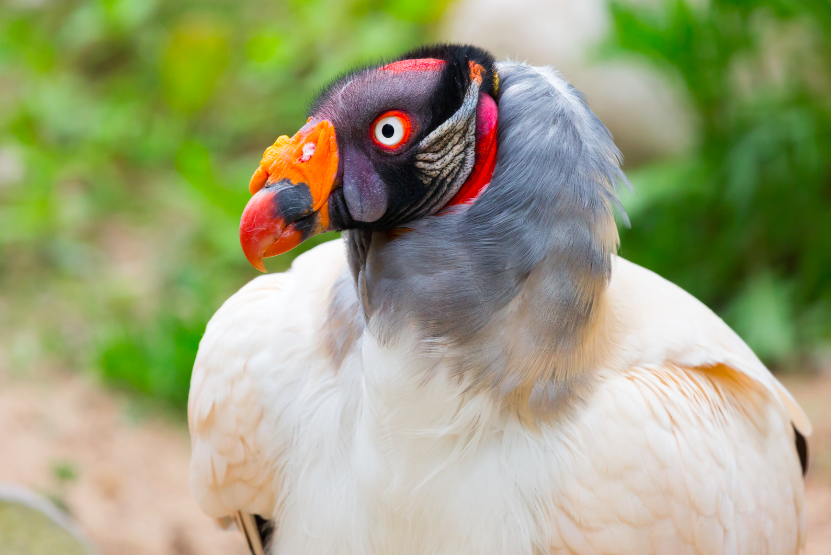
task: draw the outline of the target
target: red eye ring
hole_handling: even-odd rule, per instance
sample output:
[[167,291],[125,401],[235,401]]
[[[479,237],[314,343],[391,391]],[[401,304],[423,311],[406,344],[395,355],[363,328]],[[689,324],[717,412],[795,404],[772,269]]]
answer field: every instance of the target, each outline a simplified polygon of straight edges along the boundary
[[391,110],[383,113],[376,118],[373,122],[370,129],[370,135],[374,143],[380,148],[387,151],[393,151],[397,149],[408,141],[412,134],[412,126],[410,118],[406,113],[398,110]]

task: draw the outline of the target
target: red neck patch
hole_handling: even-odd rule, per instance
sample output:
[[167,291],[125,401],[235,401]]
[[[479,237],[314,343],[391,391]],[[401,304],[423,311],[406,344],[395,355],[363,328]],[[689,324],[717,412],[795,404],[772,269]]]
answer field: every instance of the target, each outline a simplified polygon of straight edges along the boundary
[[466,181],[446,206],[463,205],[472,205],[490,183],[494,171],[497,154],[497,131],[498,111],[496,103],[492,97],[485,93],[480,93],[477,112],[476,133],[476,154],[475,163],[470,175]]
[[438,71],[444,68],[446,64],[445,60],[430,58],[425,58],[421,59],[409,59],[397,61],[381,67],[380,70],[387,71],[394,73],[400,73],[410,71]]

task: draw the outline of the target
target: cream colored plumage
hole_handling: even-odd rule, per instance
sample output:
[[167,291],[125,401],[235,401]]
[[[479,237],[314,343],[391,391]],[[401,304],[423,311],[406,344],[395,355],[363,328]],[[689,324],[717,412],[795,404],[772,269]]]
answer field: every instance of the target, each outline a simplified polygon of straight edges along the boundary
[[[241,219],[241,242],[247,258],[260,268],[263,254],[276,254],[331,226],[346,230],[346,240],[326,243],[299,257],[289,272],[255,279],[225,303],[208,325],[194,368],[188,409],[192,440],[191,489],[205,513],[256,536],[255,514],[274,522],[274,531],[264,549],[275,555],[493,555],[796,554],[804,541],[803,482],[793,427],[808,436],[811,425],[794,400],[734,332],[700,302],[655,274],[615,256],[614,184],[623,179],[616,147],[580,95],[552,69],[494,61],[487,52],[468,46],[443,45],[405,55],[400,61],[354,72],[333,83],[315,103],[308,123],[295,137],[278,139],[251,180],[254,194]],[[370,121],[420,124],[416,137],[435,132],[441,153],[424,153],[441,179],[413,179],[413,156],[423,144],[382,126],[371,136],[403,141],[400,153],[370,139]],[[476,148],[475,169],[464,153]],[[447,199],[469,194],[461,205]],[[264,552],[253,537],[252,553]]]
[[599,326],[606,356],[590,375],[594,385],[574,409],[539,422],[529,422],[515,405],[451,379],[445,366],[410,357],[406,340],[387,348],[366,331],[344,353],[333,354],[331,337],[344,322],[328,318],[333,286],[341,279],[350,281],[341,241],[332,241],[299,257],[289,272],[257,278],[228,300],[209,323],[194,369],[189,407],[192,440],[191,489],[205,513],[220,519],[241,511],[273,518],[277,524],[273,553],[436,554],[566,554],[797,553],[804,540],[803,484],[791,423],[808,436],[811,424],[789,394],[740,339],[716,315],[684,291],[643,268],[616,257]]

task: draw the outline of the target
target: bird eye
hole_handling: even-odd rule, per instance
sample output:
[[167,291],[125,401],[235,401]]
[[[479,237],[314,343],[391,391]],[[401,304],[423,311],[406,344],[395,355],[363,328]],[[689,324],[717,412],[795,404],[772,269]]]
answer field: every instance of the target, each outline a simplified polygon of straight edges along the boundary
[[398,111],[390,111],[382,114],[374,122],[372,128],[372,137],[374,142],[379,146],[387,150],[393,150],[405,143],[410,136],[411,132],[411,125],[408,116],[402,112]]

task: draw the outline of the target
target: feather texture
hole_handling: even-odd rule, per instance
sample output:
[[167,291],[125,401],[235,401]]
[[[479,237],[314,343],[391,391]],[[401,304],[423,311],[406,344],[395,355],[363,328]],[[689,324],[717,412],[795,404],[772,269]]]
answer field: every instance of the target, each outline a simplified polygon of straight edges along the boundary
[[733,332],[694,298],[652,273],[617,257],[609,287],[604,336],[613,342],[612,355],[595,371],[592,392],[560,420],[527,426],[520,413],[497,396],[472,392],[452,377],[441,361],[410,358],[405,340],[390,348],[364,333],[336,358],[324,339],[332,296],[355,295],[352,289],[333,287],[346,272],[342,243],[336,240],[300,256],[289,273],[259,277],[227,302],[208,326],[194,373],[189,415],[194,445],[190,484],[202,508],[214,518],[242,511],[270,516],[277,524],[270,553],[504,553],[537,555],[545,553],[796,553],[804,538],[803,488],[791,421],[802,427],[807,421],[789,395]]
[[188,408],[192,441],[191,488],[203,511],[218,520],[238,516],[241,528],[257,538],[258,516],[275,522],[264,552],[274,554],[507,554],[797,554],[805,539],[800,437],[810,435],[810,423],[794,399],[732,330],[700,302],[655,274],[615,256],[614,186],[622,177],[612,139],[578,93],[551,69],[500,63],[499,156],[492,182],[475,204],[413,222],[407,234],[350,230],[346,240],[326,243],[298,257],[288,273],[258,277],[228,300],[209,323],[194,367]]

